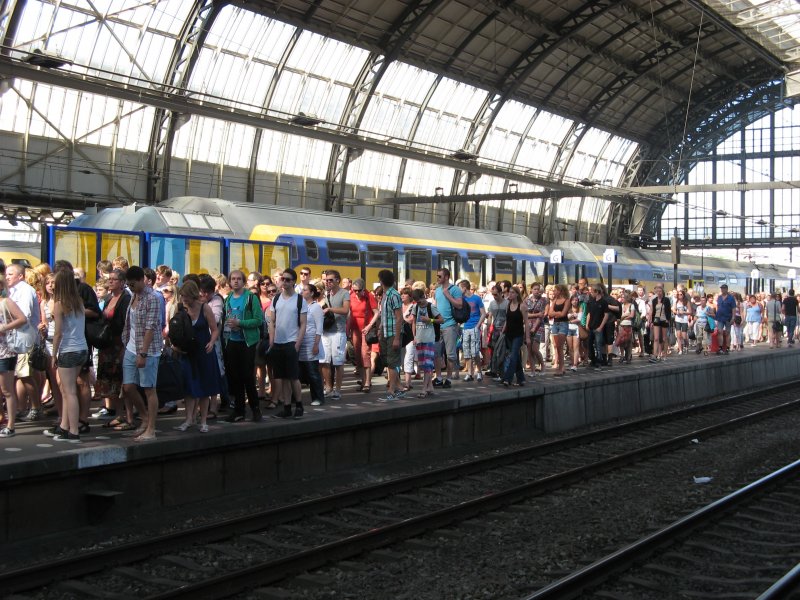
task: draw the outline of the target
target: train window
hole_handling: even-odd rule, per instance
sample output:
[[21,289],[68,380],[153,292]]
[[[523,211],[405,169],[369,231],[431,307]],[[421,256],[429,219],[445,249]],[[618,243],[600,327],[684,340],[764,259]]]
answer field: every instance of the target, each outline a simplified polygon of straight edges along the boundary
[[393,267],[394,249],[390,246],[367,245],[367,264],[374,267],[380,266],[387,267]]
[[408,266],[409,269],[428,269],[428,257],[424,254],[415,252],[407,254]]
[[164,211],[161,214],[169,226],[172,227],[187,228],[187,223],[184,217],[181,213]]
[[259,266],[259,245],[256,243],[231,242],[229,246],[229,259],[228,272],[239,269],[246,273],[258,270]]
[[221,259],[222,255],[220,242],[215,240],[210,240],[188,239],[186,246],[186,263],[189,273],[203,274],[204,273],[217,273],[221,268]]
[[513,259],[510,257],[497,256],[495,259],[495,268],[496,272],[501,273],[513,273]]
[[657,281],[661,281],[665,280],[665,274],[662,272],[653,272],[653,279]]
[[310,261],[319,261],[319,250],[317,244],[314,240],[305,239],[304,242],[307,260]]
[[352,243],[334,242],[328,242],[328,254],[329,258],[332,263],[353,263],[358,264],[360,261],[360,254],[356,245]]
[[705,278],[705,282],[708,283],[715,283],[716,281],[716,277],[712,275],[706,275]]
[[[130,264],[141,264],[141,259],[140,236],[136,234],[113,233],[107,232],[100,234],[101,241],[100,255],[102,259],[112,260],[118,256],[122,256],[126,258]],[[88,281],[88,269],[87,271],[87,283]]]
[[218,230],[230,231],[230,228],[224,218],[214,215],[207,215],[206,218],[210,227],[213,229]]
[[730,277],[728,281],[728,283],[733,284],[738,284],[738,278],[732,277]]
[[290,246],[290,250],[292,262],[296,264],[299,260],[299,254],[298,250],[297,245],[294,239],[290,239],[289,242]]
[[70,261],[73,266],[79,266],[85,268],[87,275],[87,282],[94,283],[96,274],[97,252],[97,236],[96,232],[72,231],[65,229],[57,229],[55,233],[54,256],[56,260],[62,259]]
[[208,226],[203,216],[189,213],[184,215],[188,223],[191,228],[208,229]]
[[264,244],[262,248],[263,252],[262,259],[262,269],[265,274],[270,274],[276,269],[284,269],[290,266],[289,257],[289,248],[282,246],[275,246],[268,244]]

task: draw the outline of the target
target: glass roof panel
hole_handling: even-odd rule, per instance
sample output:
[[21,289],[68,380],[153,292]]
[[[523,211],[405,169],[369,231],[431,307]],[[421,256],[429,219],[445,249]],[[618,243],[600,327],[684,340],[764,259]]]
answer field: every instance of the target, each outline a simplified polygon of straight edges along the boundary
[[348,168],[348,183],[374,189],[395,190],[397,186],[397,178],[402,160],[400,157],[370,151],[366,151],[355,161],[351,162]]
[[140,4],[134,7],[113,1],[102,7],[89,2],[63,1],[53,6],[48,3],[33,0],[26,3],[16,38],[16,48],[29,51],[36,49],[56,54],[73,62],[71,71],[84,72],[101,69],[113,74],[111,78],[126,82],[130,77],[157,82],[162,79],[175,42],[175,37],[191,9],[191,3],[178,0],[168,0],[154,4]]
[[409,160],[407,162],[403,180],[401,185],[402,195],[433,195],[437,187],[442,187],[445,194],[449,194],[455,171],[451,168],[418,161]]
[[387,69],[377,88],[376,93],[411,103],[418,106],[422,104],[431,86],[438,76],[435,74],[407,64],[395,61]]
[[427,107],[432,110],[441,110],[456,115],[471,118],[478,112],[487,95],[486,91],[442,77]]
[[332,148],[330,143],[268,130],[263,130],[256,166],[259,171],[265,171],[271,173],[288,173],[318,179],[324,179],[326,175],[330,153]]

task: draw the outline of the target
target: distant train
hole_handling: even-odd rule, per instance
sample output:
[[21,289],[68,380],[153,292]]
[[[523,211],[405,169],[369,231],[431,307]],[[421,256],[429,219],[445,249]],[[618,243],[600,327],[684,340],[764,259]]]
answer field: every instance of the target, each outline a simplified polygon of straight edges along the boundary
[[[664,283],[669,290],[676,275],[668,253],[624,247],[615,248],[613,264],[602,261],[606,247],[579,242],[561,242],[554,248],[539,246],[523,235],[380,218],[364,217],[278,206],[239,203],[199,197],[177,197],[152,206],[132,205],[83,214],[66,227],[47,226],[39,256],[50,263],[63,258],[86,269],[88,282],[94,282],[96,262],[124,255],[130,263],[153,267],[165,263],[180,273],[227,273],[234,269],[271,273],[276,269],[309,267],[315,275],[327,268],[335,268],[345,277],[362,277],[369,283],[377,282],[379,269],[392,269],[401,282],[409,278],[432,283],[437,268],[448,267],[456,279],[465,278],[481,286],[492,280],[571,282],[583,277],[606,284],[625,285]],[[724,282],[733,290],[784,288],[792,286],[787,269],[760,264],[758,279],[750,281],[754,264],[685,255],[677,270],[677,282],[694,288],[703,280],[706,291],[714,291]],[[7,263],[15,258],[0,245],[0,255]]]

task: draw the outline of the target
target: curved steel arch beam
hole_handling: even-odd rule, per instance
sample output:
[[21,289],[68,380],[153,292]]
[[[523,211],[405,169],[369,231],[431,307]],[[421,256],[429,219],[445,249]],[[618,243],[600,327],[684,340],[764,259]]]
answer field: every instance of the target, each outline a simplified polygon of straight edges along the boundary
[[[367,110],[369,102],[391,63],[395,60],[409,38],[433,11],[443,4],[444,0],[417,0],[409,5],[380,43],[384,53],[372,52],[365,63],[349,95],[340,124],[353,132],[359,129]],[[334,145],[330,155],[326,184],[328,190],[327,211],[341,211],[346,185],[348,165],[353,154],[346,145]]]
[[[176,40],[165,76],[165,84],[180,94],[185,89],[211,25],[222,9],[222,5],[214,0],[195,0],[193,7]],[[158,107],[155,112],[150,138],[148,164],[147,199],[149,203],[155,203],[169,195],[169,177],[172,145],[175,133],[175,113]]]
[[[639,183],[651,183],[680,182],[699,158],[708,154],[715,146],[735,132],[740,130],[768,114],[782,108],[796,104],[799,100],[787,100],[782,97],[782,81],[772,80],[728,100],[720,109],[697,120],[691,125],[688,143],[666,156],[653,147],[641,160],[644,168],[650,163],[649,168],[640,169]],[[644,217],[645,225],[642,234],[652,238],[656,237],[662,214],[666,207],[663,203],[651,203]],[[677,171],[672,168],[678,155],[682,157],[682,162]]]
[[[539,37],[531,46],[527,48],[495,84],[496,89],[501,90],[487,97],[474,121],[468,133],[464,149],[471,154],[478,154],[494,121],[505,103],[516,91],[547,56],[578,31],[612,8],[617,3],[610,0],[596,0],[585,4],[555,25],[546,24],[523,9],[522,13],[527,19],[548,30],[547,34]],[[456,173],[458,180],[454,180],[453,191],[457,194],[466,194],[471,183],[469,172],[462,170]],[[501,6],[504,10],[509,9],[511,4]],[[516,16],[521,11],[512,11]]]

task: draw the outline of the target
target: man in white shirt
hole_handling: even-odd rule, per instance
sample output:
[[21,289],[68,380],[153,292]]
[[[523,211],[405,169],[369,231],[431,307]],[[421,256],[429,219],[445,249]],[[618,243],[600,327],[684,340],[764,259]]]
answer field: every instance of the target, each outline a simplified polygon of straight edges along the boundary
[[[6,281],[9,292],[9,296],[19,307],[28,320],[28,324],[36,328],[40,322],[40,306],[35,289],[25,281],[25,270],[23,266],[16,264],[11,264],[6,269]],[[29,400],[31,408],[20,420],[30,422],[39,420],[42,416],[41,405],[41,391],[29,363],[29,354],[18,355],[15,373],[17,380],[17,393],[20,405],[24,407],[26,395]]]

